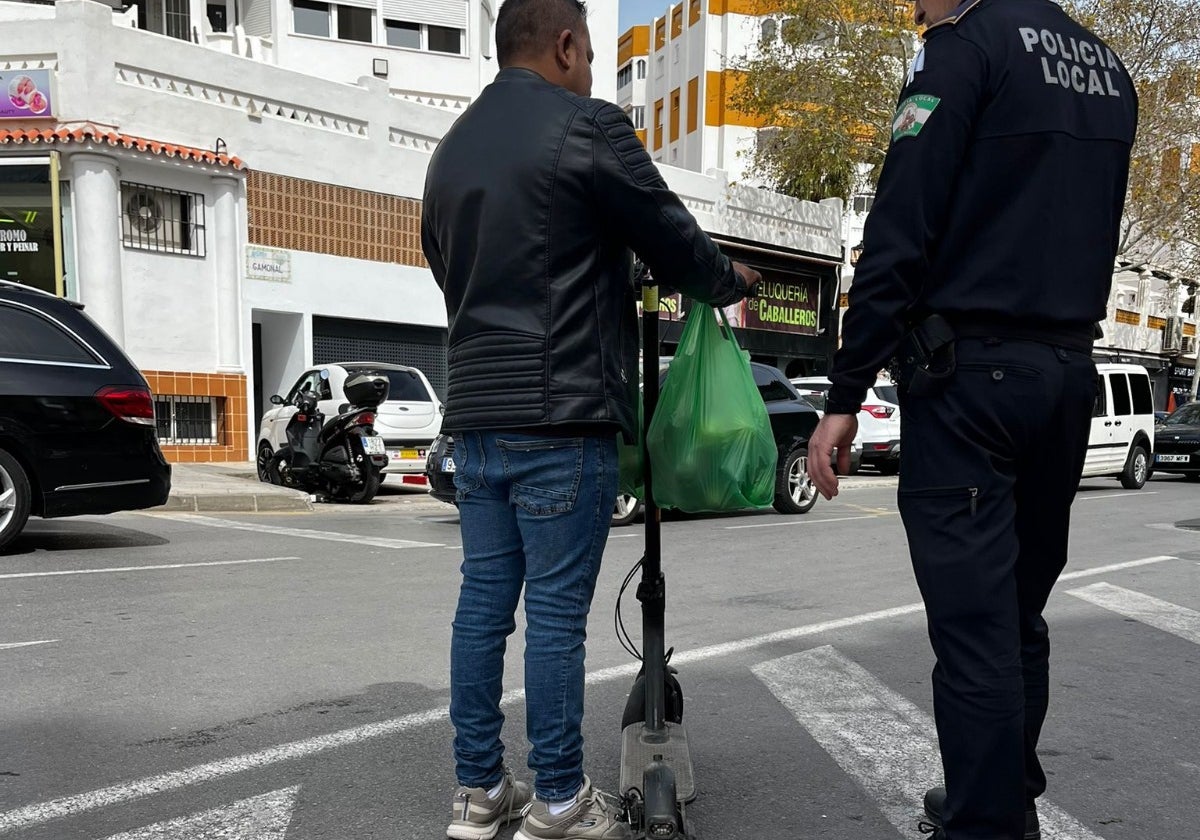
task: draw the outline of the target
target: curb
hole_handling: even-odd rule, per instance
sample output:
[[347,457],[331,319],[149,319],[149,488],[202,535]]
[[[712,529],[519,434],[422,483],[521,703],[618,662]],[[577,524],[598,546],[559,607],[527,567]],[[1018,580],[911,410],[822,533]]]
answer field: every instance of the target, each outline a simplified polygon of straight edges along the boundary
[[865,479],[854,477],[839,477],[839,489],[852,490],[858,489],[891,488],[898,487],[899,480],[898,477],[885,477]]
[[267,512],[312,511],[314,506],[308,496],[297,491],[295,494],[272,493],[268,494],[252,493],[182,493],[170,495],[166,504],[151,510],[161,512]]

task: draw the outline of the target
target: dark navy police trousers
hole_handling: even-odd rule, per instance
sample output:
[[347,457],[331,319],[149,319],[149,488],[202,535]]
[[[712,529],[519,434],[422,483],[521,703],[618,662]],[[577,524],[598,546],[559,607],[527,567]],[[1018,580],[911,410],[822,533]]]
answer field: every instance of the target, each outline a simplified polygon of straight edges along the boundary
[[1035,752],[1048,704],[1049,637],[1042,614],[1050,592],[1067,561],[1070,512],[1083,469],[1097,389],[1097,373],[1090,355],[1032,341],[974,338],[957,341],[957,369],[938,393],[927,396],[902,395],[902,466],[898,498],[916,578],[926,605],[929,634],[937,661],[933,673],[934,709],[947,790],[943,821],[948,840],[1022,840],[1025,810],[1045,791],[1046,779]]

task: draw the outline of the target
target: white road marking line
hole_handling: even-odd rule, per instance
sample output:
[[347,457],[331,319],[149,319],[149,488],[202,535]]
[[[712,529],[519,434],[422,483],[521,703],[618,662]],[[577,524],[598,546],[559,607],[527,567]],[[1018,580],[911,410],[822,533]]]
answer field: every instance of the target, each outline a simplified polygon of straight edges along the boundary
[[[854,778],[876,802],[886,818],[902,835],[911,835],[921,814],[924,793],[937,779],[941,762],[934,736],[934,721],[905,698],[889,689],[859,665],[828,645],[759,664],[751,669],[842,769]],[[1101,840],[1098,836],[1065,812],[1042,799],[1037,805],[1044,835],[1059,840]]]
[[[380,737],[390,736],[448,719],[448,708],[442,707],[290,743],[185,769],[23,807],[0,813],[0,833],[44,823],[56,819],[269,766],[284,761],[306,758],[324,751]],[[676,653],[671,660],[676,664],[697,662],[804,637],[922,612],[923,604],[917,603],[788,629],[731,642],[717,644]],[[635,676],[641,663],[632,662],[588,673],[585,681],[590,685]],[[1164,556],[1126,562],[1073,572],[1073,578],[1159,563],[1176,558]],[[509,705],[524,700],[523,689],[507,691],[502,697],[502,704]]]
[[346,746],[379,737],[392,735],[447,719],[449,710],[435,709],[286,744],[260,751],[200,765],[90,792],[23,807],[0,814],[0,833],[27,827],[168,791],[206,782],[285,761],[305,757],[333,748]]
[[1091,500],[1112,499],[1116,498],[1125,499],[1133,499],[1155,495],[1160,491],[1139,491],[1137,492],[1116,493],[1101,495],[1095,495],[1088,493],[1081,493],[1076,495],[1076,500]]
[[299,560],[303,558],[291,556],[282,557],[200,562],[192,563],[168,564],[87,569],[0,574],[0,580],[9,579],[48,577],[114,573],[123,573],[156,570],[184,569],[190,568],[269,563],[290,560]]
[[1101,582],[1085,587],[1069,590],[1068,594],[1092,604],[1176,636],[1196,644],[1200,644],[1200,612],[1138,592]]
[[876,514],[825,519],[816,519],[816,520],[800,518],[783,522],[774,522],[758,524],[731,526],[726,526],[724,530],[732,530],[756,528],[783,527],[848,521],[869,519],[895,515],[893,512],[885,514]]
[[390,538],[363,536],[320,530],[295,528],[254,523],[246,523],[194,514],[161,514],[161,518],[222,529],[250,531],[256,533],[346,543],[363,546],[401,549],[416,548],[443,548],[445,544]]
[[284,840],[292,816],[299,785],[249,798],[189,816],[158,823],[108,837],[106,840]]
[[61,641],[57,639],[51,639],[49,640],[43,640],[23,642],[13,643],[0,643],[0,650],[5,650],[22,648],[54,643]]
[[1177,557],[1169,555],[1160,555],[1131,561],[1127,561],[1063,573],[1059,578],[1059,582],[1094,576],[1114,571],[1121,571],[1181,559]]

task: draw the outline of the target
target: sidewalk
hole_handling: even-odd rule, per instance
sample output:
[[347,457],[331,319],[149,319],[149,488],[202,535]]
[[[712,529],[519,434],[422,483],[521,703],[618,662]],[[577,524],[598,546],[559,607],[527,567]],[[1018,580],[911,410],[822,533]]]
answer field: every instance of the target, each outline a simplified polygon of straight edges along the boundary
[[309,511],[314,508],[307,493],[259,482],[254,462],[236,463],[172,464],[171,495],[167,503],[154,510],[163,511],[213,512],[282,511]]

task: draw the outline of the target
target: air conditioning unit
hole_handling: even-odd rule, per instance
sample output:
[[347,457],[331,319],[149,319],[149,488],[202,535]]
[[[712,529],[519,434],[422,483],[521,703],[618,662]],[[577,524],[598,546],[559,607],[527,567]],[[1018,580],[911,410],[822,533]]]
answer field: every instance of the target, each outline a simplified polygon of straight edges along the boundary
[[189,250],[190,244],[187,240],[190,232],[185,222],[190,215],[190,197],[182,194],[149,188],[126,189],[124,199],[125,234],[140,246],[164,251]]
[[1169,354],[1179,354],[1182,348],[1183,334],[1182,336],[1183,323],[1183,319],[1176,316],[1171,316],[1166,319],[1166,324],[1163,335],[1163,352]]
[[1197,338],[1194,336],[1183,336],[1181,342],[1181,355],[1196,355],[1196,346]]

